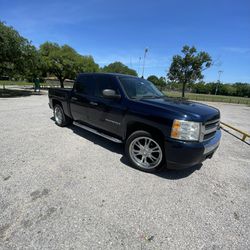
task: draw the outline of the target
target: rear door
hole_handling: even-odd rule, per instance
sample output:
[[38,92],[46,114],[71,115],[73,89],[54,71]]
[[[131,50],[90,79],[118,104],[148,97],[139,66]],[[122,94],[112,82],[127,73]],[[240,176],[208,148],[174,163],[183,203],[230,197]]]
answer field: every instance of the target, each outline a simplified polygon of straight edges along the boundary
[[89,123],[89,109],[91,104],[90,103],[90,98],[93,94],[94,89],[93,76],[89,75],[86,75],[82,74],[84,75],[79,75],[77,79],[76,80],[72,94],[70,105],[71,111],[72,116],[75,121],[80,121],[85,123]]
[[118,100],[114,99],[108,99],[103,97],[102,92],[105,89],[111,89],[115,90],[117,94],[122,94],[122,92],[119,85],[114,77],[106,75],[96,75],[94,77],[95,81],[94,94],[91,98],[90,116],[89,118],[92,125],[112,134],[120,136],[122,135],[122,120],[124,116],[126,108],[123,104],[123,98]]

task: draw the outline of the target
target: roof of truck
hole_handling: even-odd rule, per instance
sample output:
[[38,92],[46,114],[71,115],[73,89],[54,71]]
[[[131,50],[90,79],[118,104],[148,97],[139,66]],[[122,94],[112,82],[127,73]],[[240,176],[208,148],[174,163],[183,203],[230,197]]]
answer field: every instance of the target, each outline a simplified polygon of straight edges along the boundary
[[117,76],[125,76],[134,77],[138,77],[136,76],[130,75],[118,73],[79,73],[79,75],[102,75]]

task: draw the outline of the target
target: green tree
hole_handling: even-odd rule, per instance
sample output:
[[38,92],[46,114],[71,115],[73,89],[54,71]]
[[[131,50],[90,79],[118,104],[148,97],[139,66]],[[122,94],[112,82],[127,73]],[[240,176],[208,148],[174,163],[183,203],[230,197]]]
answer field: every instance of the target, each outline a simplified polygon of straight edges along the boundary
[[[231,84],[226,84],[227,94],[227,95],[234,96],[236,95],[236,87]],[[250,85],[249,87],[249,98],[250,96]]]
[[236,95],[239,96],[246,97],[250,97],[250,84],[244,83],[240,83],[238,82],[232,85],[236,88]]
[[95,63],[95,62],[92,56],[88,55],[90,56],[80,56],[79,63],[80,63],[79,68],[79,72],[85,73],[89,72],[90,73],[98,72],[99,70],[99,65]]
[[10,77],[8,78],[16,77],[25,77],[26,73],[34,69],[36,62],[37,55],[38,55],[35,47],[31,45],[29,41],[23,37],[15,30],[11,27],[7,26],[2,22],[0,22],[0,77]]
[[151,82],[155,85],[161,90],[163,90],[164,87],[166,87],[166,79],[163,77],[158,78],[157,76],[153,75],[150,76],[146,79]]
[[159,90],[163,90],[166,86],[166,78],[164,77],[160,77],[158,83],[158,87],[161,89]]
[[117,73],[126,74],[130,75],[137,76],[137,72],[135,70],[131,69],[122,63],[120,62],[116,62],[112,63],[108,65],[103,67],[102,71],[104,72],[111,73]]
[[22,75],[22,77],[31,82],[34,81],[35,78],[41,77],[43,73],[42,70],[42,59],[36,48],[33,46],[29,46],[28,48],[27,46],[26,53],[27,57],[25,61],[23,62],[24,64],[24,71]]
[[66,78],[70,79],[74,79],[79,72],[94,72],[98,71],[99,67],[94,61],[94,59],[90,56],[83,56],[78,54],[74,49],[67,45],[59,46],[57,43],[46,42],[40,46],[39,52],[41,56],[42,60],[42,65],[43,71],[49,74],[52,74],[56,76],[60,82],[62,89],[64,86],[64,81]]
[[158,85],[159,78],[158,77],[154,75],[151,75],[146,79],[156,85]]
[[196,48],[185,45],[182,50],[183,56],[179,55],[177,55],[173,56],[173,59],[170,68],[169,67],[168,77],[171,81],[175,81],[179,83],[182,83],[182,97],[184,97],[185,93],[185,89],[187,84],[196,82],[198,80],[202,80],[204,76],[203,76],[202,72],[206,69],[210,67],[212,63],[212,60],[209,54],[203,51],[199,52],[197,52]]
[[209,93],[209,89],[206,83],[204,82],[200,82],[193,84],[192,88],[192,92],[196,93],[207,94]]
[[217,82],[210,82],[206,84],[206,88],[209,94],[211,94],[215,93],[216,89],[216,88],[218,84]]

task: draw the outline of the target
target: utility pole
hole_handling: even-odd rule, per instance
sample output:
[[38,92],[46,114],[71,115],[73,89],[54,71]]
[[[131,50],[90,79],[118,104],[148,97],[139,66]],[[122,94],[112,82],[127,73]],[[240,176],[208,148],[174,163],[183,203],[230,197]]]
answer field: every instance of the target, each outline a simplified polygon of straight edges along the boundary
[[139,57],[139,61],[138,72],[138,77],[140,75],[141,61],[141,57]]
[[144,73],[145,63],[146,55],[148,51],[148,48],[145,48],[143,61],[143,65],[142,74],[142,78],[144,78]]
[[223,72],[224,71],[220,70],[218,72],[218,80],[216,86],[215,95],[217,95],[218,88],[220,83],[220,79],[221,75]]

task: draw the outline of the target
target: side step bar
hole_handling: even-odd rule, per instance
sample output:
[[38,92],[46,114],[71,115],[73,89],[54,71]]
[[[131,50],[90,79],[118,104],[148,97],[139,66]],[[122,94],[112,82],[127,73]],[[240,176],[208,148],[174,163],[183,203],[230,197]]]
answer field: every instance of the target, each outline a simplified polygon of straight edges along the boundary
[[107,139],[116,143],[123,143],[122,141],[116,138],[103,133],[98,131],[94,129],[84,125],[77,122],[73,122],[73,124],[86,130],[93,133],[103,137]]

